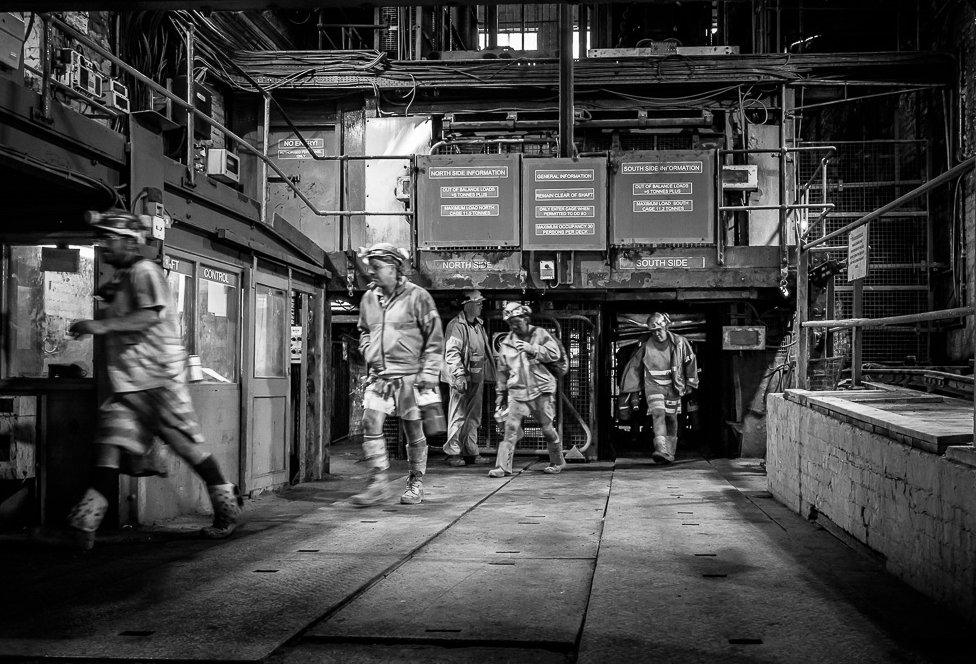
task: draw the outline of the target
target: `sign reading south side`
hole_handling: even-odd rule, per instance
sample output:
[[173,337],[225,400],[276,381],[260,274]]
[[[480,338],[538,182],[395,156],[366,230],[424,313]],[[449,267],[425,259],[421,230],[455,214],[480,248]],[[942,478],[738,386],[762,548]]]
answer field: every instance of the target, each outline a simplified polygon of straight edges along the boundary
[[621,154],[617,159],[611,178],[611,186],[614,226],[612,236],[613,244],[618,246],[667,244],[710,243],[714,241],[715,171],[715,152],[701,150],[679,151],[634,151]]
[[418,244],[421,249],[476,248],[499,249],[518,246],[518,212],[520,169],[521,156],[517,154],[485,155],[431,155],[417,157],[417,215]]
[[607,204],[606,194],[607,162],[602,158],[527,158],[522,161],[522,244],[525,249],[538,250],[601,250],[606,248]]

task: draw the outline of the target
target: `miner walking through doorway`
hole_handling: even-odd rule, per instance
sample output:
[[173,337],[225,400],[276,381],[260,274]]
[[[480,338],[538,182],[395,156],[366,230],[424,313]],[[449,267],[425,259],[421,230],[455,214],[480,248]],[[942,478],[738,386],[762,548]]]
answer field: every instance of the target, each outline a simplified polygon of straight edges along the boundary
[[450,385],[448,437],[443,449],[451,466],[473,465],[481,461],[478,444],[478,430],[482,420],[484,384],[495,380],[494,358],[481,315],[484,299],[479,290],[473,289],[464,291],[464,297],[461,302],[462,312],[449,322],[445,331],[445,361],[442,379]]
[[77,531],[86,550],[94,545],[94,536],[107,510],[109,497],[117,494],[120,465],[151,456],[154,437],[158,437],[190,465],[207,486],[214,513],[213,524],[201,531],[208,538],[224,538],[236,528],[242,502],[235,486],[226,481],[216,460],[207,452],[185,382],[185,354],[170,289],[161,267],[141,255],[140,246],[145,244],[148,229],[140,218],[123,210],[113,210],[103,215],[91,215],[98,237],[96,244],[101,247],[101,260],[117,269],[112,281],[100,290],[99,297],[108,302],[107,317],[73,323],[68,332],[77,337],[90,334],[105,337],[104,357],[113,394],[100,408],[96,444],[97,453],[92,485],[69,514],[68,525]]
[[673,463],[677,445],[678,421],[682,397],[698,386],[697,360],[690,344],[685,338],[668,330],[672,320],[665,314],[655,312],[648,317],[646,324],[651,333],[627,363],[621,378],[620,393],[626,399],[627,395],[636,395],[643,389],[647,405],[647,411],[652,420],[653,436],[652,458],[659,464]]

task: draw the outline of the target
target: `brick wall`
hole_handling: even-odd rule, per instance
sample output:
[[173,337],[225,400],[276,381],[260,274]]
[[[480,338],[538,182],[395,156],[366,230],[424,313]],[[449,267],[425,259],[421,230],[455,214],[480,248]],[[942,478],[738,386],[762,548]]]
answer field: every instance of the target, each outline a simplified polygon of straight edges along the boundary
[[971,446],[951,446],[944,455],[927,452],[785,399],[781,394],[770,395],[767,406],[767,471],[770,491],[777,499],[801,515],[822,514],[851,536],[884,557],[886,569],[918,590],[950,606],[971,621],[976,621],[976,457]]

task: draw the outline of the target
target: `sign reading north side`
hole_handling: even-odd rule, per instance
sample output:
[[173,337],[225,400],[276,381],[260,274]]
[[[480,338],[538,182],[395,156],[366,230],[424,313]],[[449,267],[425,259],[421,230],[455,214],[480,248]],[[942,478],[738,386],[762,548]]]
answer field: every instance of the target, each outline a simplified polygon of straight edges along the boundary
[[422,249],[455,248],[491,248],[496,249],[514,247],[519,245],[519,218],[520,154],[498,154],[494,155],[431,155],[417,157],[417,214],[418,246]]
[[610,190],[613,220],[612,243],[617,246],[638,245],[704,243],[714,243],[715,209],[715,155],[713,151],[685,150],[681,151],[636,151],[624,153],[618,157],[612,170]]
[[606,250],[607,206],[607,161],[602,158],[525,158],[522,163],[522,244],[525,249],[536,250]]

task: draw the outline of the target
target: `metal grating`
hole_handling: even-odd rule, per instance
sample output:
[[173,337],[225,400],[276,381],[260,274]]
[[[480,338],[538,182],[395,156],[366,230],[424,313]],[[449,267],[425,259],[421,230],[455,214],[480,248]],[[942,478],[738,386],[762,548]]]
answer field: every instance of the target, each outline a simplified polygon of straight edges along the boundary
[[[809,237],[813,239],[833,231],[886,204],[925,181],[927,177],[925,153],[928,145],[923,141],[827,142],[837,146],[838,150],[828,166],[827,200],[835,204],[835,209],[823,225],[809,229]],[[929,215],[927,198],[923,196],[870,224],[870,260],[868,277],[864,281],[864,317],[876,317],[915,313],[931,309],[927,263],[928,257]],[[863,356],[865,362],[903,362],[906,356],[915,356],[918,361],[928,360],[928,333],[889,329],[865,330]],[[832,318],[851,317],[852,288],[847,279],[846,269],[834,277],[835,303],[824,303],[824,312],[833,312]],[[806,182],[819,165],[820,153],[797,152],[798,182]],[[850,357],[849,333],[834,333],[834,353]],[[811,188],[810,201],[821,201],[822,185],[817,183]],[[839,237],[829,242],[830,246],[847,247],[847,237]],[[846,251],[829,252],[830,259],[846,260]],[[827,258],[828,254],[818,254],[818,261]]]

